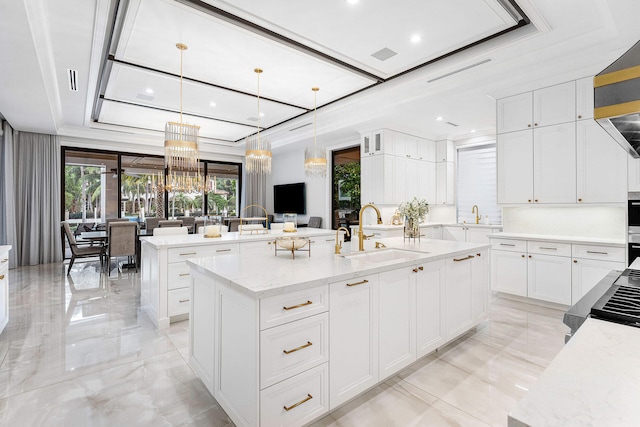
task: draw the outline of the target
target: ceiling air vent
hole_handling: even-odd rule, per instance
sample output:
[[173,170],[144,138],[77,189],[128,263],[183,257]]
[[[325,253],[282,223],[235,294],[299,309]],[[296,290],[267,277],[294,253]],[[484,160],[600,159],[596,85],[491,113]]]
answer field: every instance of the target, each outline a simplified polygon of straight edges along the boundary
[[460,125],[450,122],[446,121],[448,122],[444,122],[447,124],[454,127],[458,127]]
[[258,118],[256,117],[249,117],[248,116],[247,121],[257,122],[258,120]]
[[384,48],[372,54],[371,56],[381,61],[384,61],[398,54],[394,51],[388,48]]
[[291,129],[288,131],[294,131],[310,125],[313,123],[310,122],[305,124],[304,124]]
[[77,76],[77,70],[67,69],[67,74],[69,86],[69,90],[76,92],[78,91]]
[[145,94],[140,93],[136,95],[136,98],[141,99],[147,101],[152,101],[154,98],[155,97]]
[[489,58],[479,62],[469,65],[453,71],[434,78],[426,81],[428,82],[426,83],[431,83],[444,78],[470,69],[489,62],[492,60]]

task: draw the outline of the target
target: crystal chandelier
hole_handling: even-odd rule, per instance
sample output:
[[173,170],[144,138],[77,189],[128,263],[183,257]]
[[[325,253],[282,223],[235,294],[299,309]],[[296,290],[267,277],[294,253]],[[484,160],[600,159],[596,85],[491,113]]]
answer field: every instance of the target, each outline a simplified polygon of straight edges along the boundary
[[199,130],[199,126],[187,124],[183,123],[182,85],[183,79],[183,73],[182,69],[183,61],[183,52],[188,49],[188,46],[182,43],[177,43],[176,46],[180,51],[180,122],[167,122],[165,128],[165,166],[168,171],[166,187],[167,191],[197,192],[201,191],[204,181],[199,171],[199,149],[198,144]]
[[316,128],[317,92],[320,88],[315,87],[311,89],[314,91],[314,143],[313,147],[307,147],[305,151],[305,175],[313,177],[326,177],[327,162],[326,158],[325,149],[317,149],[316,136]]
[[258,76],[258,92],[257,96],[258,108],[258,119],[257,134],[246,138],[246,150],[245,154],[246,168],[247,172],[253,174],[271,174],[271,161],[272,155],[271,148],[271,144],[269,140],[265,138],[260,139],[260,75],[264,70],[257,68],[253,70]]

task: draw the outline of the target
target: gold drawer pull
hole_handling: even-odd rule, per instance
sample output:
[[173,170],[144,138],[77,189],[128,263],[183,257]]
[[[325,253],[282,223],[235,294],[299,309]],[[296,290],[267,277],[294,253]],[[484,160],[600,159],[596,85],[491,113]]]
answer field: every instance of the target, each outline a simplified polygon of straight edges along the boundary
[[185,299],[183,300],[179,300],[180,304],[181,303],[189,302],[191,300],[189,299]]
[[312,301],[307,301],[307,302],[292,306],[288,307],[283,307],[283,310],[290,310],[313,304]]
[[232,250],[230,249],[218,249],[220,250],[216,250],[216,252],[228,252]]
[[540,247],[541,250],[557,250],[557,248],[555,247]]
[[2,259],[1,262],[3,263],[5,263],[9,260],[7,259]]
[[592,254],[608,255],[608,253],[607,252],[595,251],[588,251],[590,250],[586,251],[587,253]]
[[468,255],[467,257],[463,258],[458,258],[460,259],[454,258],[453,261],[458,262],[474,258],[474,256],[472,255]]
[[284,350],[282,351],[286,354],[292,354],[290,353],[296,352],[312,345],[313,345],[312,342],[308,341],[307,343],[303,345],[298,347],[291,350]]
[[308,394],[307,393],[307,397],[289,407],[285,406],[284,407],[285,411],[289,411],[302,404],[312,399],[313,397],[312,395]]
[[197,252],[189,252],[187,253],[181,253],[179,254],[180,256],[193,255],[197,254]]
[[418,269],[418,270],[423,271],[424,269],[424,267],[423,266],[419,266]]
[[3,275],[0,275],[0,280],[3,280],[5,277],[4,273]]
[[345,285],[350,287],[359,285],[368,283],[368,279],[367,281],[366,279],[359,282],[353,283],[348,283]]
[[180,273],[179,276],[181,277],[185,276],[189,276],[191,274],[189,273]]

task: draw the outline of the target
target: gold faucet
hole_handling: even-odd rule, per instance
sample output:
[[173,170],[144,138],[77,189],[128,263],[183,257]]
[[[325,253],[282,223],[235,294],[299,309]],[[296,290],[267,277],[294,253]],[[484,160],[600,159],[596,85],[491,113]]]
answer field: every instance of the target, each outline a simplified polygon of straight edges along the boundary
[[363,231],[363,212],[369,207],[373,208],[377,214],[377,224],[383,224],[381,217],[381,214],[379,210],[375,205],[371,204],[365,204],[361,209],[359,213],[359,227],[358,231],[359,247],[359,251],[364,251],[364,240],[371,236],[364,236]]
[[479,209],[477,205],[473,205],[472,209],[472,213],[476,212],[474,213],[476,214],[475,223],[478,224],[479,224],[479,218],[480,220],[479,213]]
[[335,254],[340,254],[341,252],[342,244],[343,243],[339,241],[339,232],[343,229],[348,237],[350,234],[348,229],[344,227],[339,227],[336,231],[336,239],[335,250]]

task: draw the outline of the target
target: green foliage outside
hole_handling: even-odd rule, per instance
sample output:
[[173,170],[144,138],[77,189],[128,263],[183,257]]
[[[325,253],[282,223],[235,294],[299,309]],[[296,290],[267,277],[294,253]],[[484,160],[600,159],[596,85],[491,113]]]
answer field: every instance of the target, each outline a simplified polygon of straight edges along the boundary
[[[334,190],[333,192],[336,204],[340,209],[352,209],[356,210],[360,208],[361,187],[360,186],[360,162],[354,162],[339,164],[334,166]],[[339,193],[350,198],[350,200],[339,200]]]

